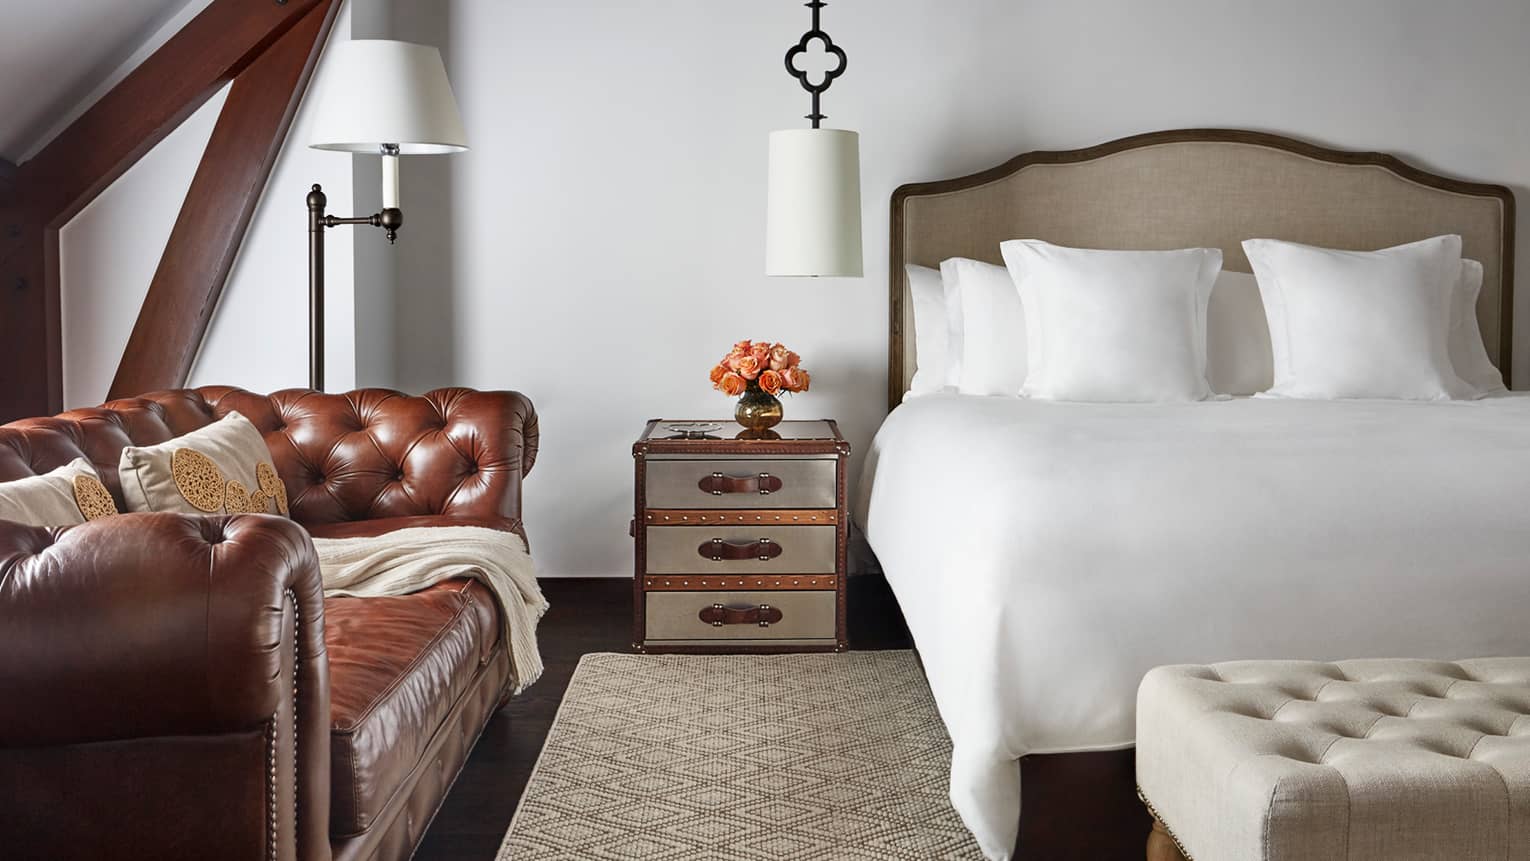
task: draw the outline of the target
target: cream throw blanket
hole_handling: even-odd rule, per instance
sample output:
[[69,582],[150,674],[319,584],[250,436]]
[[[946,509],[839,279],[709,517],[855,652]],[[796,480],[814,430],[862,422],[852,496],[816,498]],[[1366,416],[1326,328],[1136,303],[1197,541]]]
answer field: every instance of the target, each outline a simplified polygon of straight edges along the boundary
[[538,679],[543,669],[536,638],[536,625],[549,605],[537,585],[533,564],[523,538],[513,533],[481,527],[452,526],[405,528],[375,536],[338,539],[314,538],[326,597],[341,596],[370,597],[402,595],[417,592],[445,579],[472,578],[491,588],[500,603],[503,641],[508,645],[516,694]]

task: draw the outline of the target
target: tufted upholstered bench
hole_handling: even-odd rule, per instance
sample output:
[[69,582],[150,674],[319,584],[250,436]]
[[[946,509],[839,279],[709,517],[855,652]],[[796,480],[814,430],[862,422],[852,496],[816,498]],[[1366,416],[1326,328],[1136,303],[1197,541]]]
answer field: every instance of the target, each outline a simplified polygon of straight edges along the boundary
[[1334,663],[1261,661],[1159,667],[1149,672],[1139,688],[1136,755],[1139,792],[1157,821],[1147,849],[1150,861],[1189,857],[1201,861],[1344,859],[1348,861],[1530,859],[1530,658],[1493,658],[1453,662],[1413,660],[1359,660]]

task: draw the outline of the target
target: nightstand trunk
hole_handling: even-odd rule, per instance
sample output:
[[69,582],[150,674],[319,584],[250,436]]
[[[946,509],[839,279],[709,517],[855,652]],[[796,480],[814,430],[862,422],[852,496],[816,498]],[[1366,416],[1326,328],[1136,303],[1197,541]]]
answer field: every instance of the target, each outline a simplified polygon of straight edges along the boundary
[[846,488],[849,446],[832,420],[782,422],[768,438],[731,438],[741,429],[728,423],[706,435],[669,429],[699,424],[655,419],[633,446],[635,466],[635,557],[633,646],[636,651],[690,653],[840,651],[846,649],[846,566],[849,518]]

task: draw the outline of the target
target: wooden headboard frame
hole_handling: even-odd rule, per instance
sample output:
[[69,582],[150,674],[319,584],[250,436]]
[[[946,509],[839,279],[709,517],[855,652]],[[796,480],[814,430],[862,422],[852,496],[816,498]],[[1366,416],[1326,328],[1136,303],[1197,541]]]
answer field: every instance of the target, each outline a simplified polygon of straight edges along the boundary
[[1129,248],[1221,247],[1228,270],[1250,271],[1239,242],[1256,236],[1364,251],[1445,233],[1461,233],[1465,256],[1482,261],[1486,273],[1477,311],[1488,353],[1509,380],[1511,348],[1515,214],[1513,192],[1502,186],[1462,181],[1427,172],[1385,153],[1340,151],[1273,134],[1228,129],[1193,129],[1146,133],[1079,150],[1029,152],[988,170],[960,178],[900,186],[891,197],[889,410],[900,403],[914,372],[914,330],[904,266],[911,263],[934,267],[954,255],[1000,263],[998,242],[1012,238],[1036,238],[1076,247]]

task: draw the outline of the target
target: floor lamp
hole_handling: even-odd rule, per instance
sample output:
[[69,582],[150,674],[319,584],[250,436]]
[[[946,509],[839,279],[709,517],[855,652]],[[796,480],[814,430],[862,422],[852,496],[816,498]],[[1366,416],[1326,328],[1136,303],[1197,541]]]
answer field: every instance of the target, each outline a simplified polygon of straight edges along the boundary
[[333,44],[324,55],[319,108],[309,146],[316,149],[353,153],[379,154],[382,158],[382,210],[367,216],[343,217],[326,214],[327,197],[318,183],[307,193],[309,259],[310,388],[324,389],[324,230],[343,225],[368,225],[383,228],[391,245],[404,221],[399,196],[399,156],[453,153],[467,149],[466,136],[439,50],[430,46],[390,40],[354,40]]

